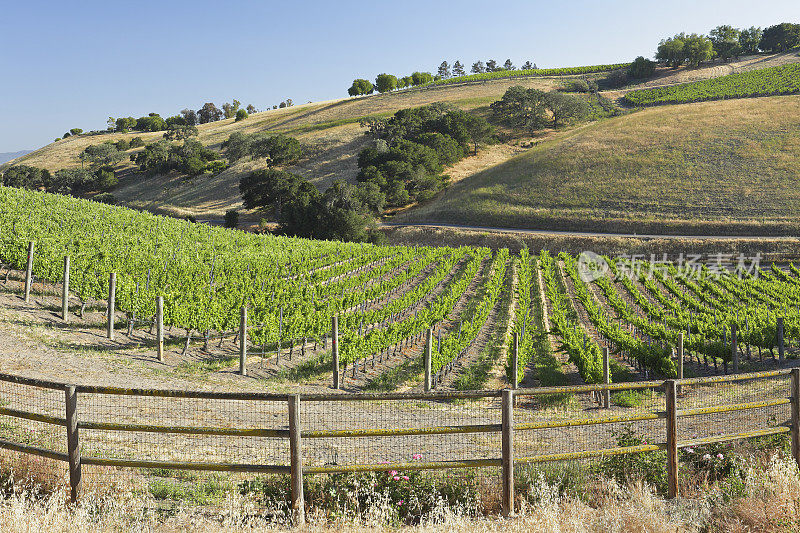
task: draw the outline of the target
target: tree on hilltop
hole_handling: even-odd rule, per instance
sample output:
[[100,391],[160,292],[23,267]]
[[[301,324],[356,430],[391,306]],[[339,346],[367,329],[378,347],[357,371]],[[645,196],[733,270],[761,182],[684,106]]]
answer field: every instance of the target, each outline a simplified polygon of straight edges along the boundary
[[471,72],[476,74],[485,73],[486,71],[486,67],[483,62],[479,60],[472,65]]
[[198,118],[200,124],[203,124],[220,120],[223,116],[223,112],[213,103],[209,102],[205,103],[201,109],[197,111]]
[[459,60],[456,60],[454,64],[453,63],[453,68],[452,75],[458,77],[463,76],[466,74],[464,68],[464,67]]
[[438,68],[438,76],[443,79],[445,78],[449,78],[451,75],[450,66],[447,61],[443,61]]

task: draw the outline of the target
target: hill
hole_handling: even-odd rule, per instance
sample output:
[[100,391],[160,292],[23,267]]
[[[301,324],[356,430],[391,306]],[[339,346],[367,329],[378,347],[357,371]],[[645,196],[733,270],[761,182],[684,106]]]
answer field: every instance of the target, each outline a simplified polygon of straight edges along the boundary
[[690,234],[757,234],[796,233],[800,228],[796,215],[800,209],[800,135],[795,124],[800,113],[800,95],[684,104],[648,109],[582,127],[542,143],[522,154],[460,182],[426,205],[396,217],[396,222],[436,222],[469,225],[589,231]]
[[0,164],[2,164],[23,156],[31,152],[31,150],[21,150],[23,151],[12,152],[0,153]]
[[[484,80],[456,85],[437,85],[377,95],[312,103],[253,114],[246,120],[238,122],[228,119],[199,126],[199,141],[215,150],[234,132],[282,132],[298,138],[304,146],[304,157],[289,170],[302,175],[324,190],[336,179],[353,180],[357,172],[356,155],[369,142],[358,122],[365,116],[386,116],[398,110],[438,102],[446,102],[467,110],[485,107],[514,85],[550,90],[559,86],[568,78],[556,76],[534,76]],[[221,219],[227,209],[242,207],[238,184],[242,175],[266,165],[263,161],[244,161],[215,176],[206,175],[190,180],[179,174],[149,177],[136,173],[133,165],[126,161],[117,166],[121,185],[113,192],[122,205],[178,216],[192,215],[200,219]],[[795,52],[765,56],[743,57],[737,61],[698,68],[659,69],[653,80],[603,94],[619,99],[630,90],[668,85],[800,61]],[[82,165],[77,156],[89,145],[139,136],[147,143],[162,138],[160,133],[81,135],[57,141],[20,158],[14,162],[55,170]],[[454,182],[470,178],[519,154],[528,142],[492,145],[474,157],[467,158],[448,171]],[[257,222],[258,214],[244,212],[243,222]],[[571,136],[570,132],[559,132],[557,136]],[[418,219],[426,219],[424,209]]]

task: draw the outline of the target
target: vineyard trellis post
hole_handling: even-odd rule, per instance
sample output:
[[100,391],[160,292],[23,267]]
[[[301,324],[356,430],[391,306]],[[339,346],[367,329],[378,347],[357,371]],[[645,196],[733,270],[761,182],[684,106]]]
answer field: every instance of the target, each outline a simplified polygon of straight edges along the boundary
[[[678,343],[676,348],[677,362],[677,374],[678,380],[682,380],[684,377],[684,333],[680,332],[678,335]],[[682,387],[678,385],[676,391],[679,395]]]
[[431,392],[432,379],[431,372],[432,346],[432,340],[433,338],[432,329],[428,328],[426,335],[426,342],[424,354],[424,392]]
[[519,343],[519,333],[515,331],[513,339],[512,366],[511,372],[512,380],[512,387],[515,391],[518,387],[518,365]]
[[793,368],[791,371],[791,389],[790,393],[791,405],[791,438],[792,456],[800,469],[800,368]]
[[514,420],[513,412],[514,406],[514,391],[509,389],[502,390],[502,421],[501,425],[502,429],[501,443],[502,457],[502,513],[504,517],[513,516],[514,512],[514,451],[513,446],[514,436],[513,432]]
[[295,525],[303,525],[305,522],[305,517],[303,483],[303,465],[301,443],[300,398],[300,394],[293,394],[288,397],[289,417],[290,465],[292,511],[292,519]]
[[70,270],[70,256],[64,256],[64,269],[62,291],[62,319],[64,322],[68,322],[69,294]]
[[107,338],[112,340],[114,339],[115,305],[116,283],[116,273],[113,272],[109,274],[109,284],[107,308]]
[[779,358],[780,361],[783,362],[785,357],[784,350],[784,317],[777,317],[777,339]]
[[737,324],[732,322],[731,327],[731,353],[733,364],[733,373],[735,374],[739,372],[739,357],[737,345]]
[[247,323],[248,319],[247,314],[247,306],[242,306],[240,312],[240,321],[239,344],[239,374],[243,376],[247,375],[246,365],[247,349]]
[[332,332],[331,336],[332,346],[332,358],[333,388],[337,390],[341,388],[340,384],[339,361],[338,316],[332,316]]
[[81,482],[81,462],[80,445],[78,433],[77,408],[77,394],[75,386],[71,385],[65,387],[66,422],[67,444],[69,468],[70,490],[70,499],[74,504],[77,500],[80,492]]
[[163,296],[158,296],[156,302],[156,319],[157,353],[158,361],[164,363],[164,337],[163,314]]
[[667,436],[666,440],[667,462],[668,497],[671,499],[678,497],[678,475],[677,420],[677,403],[676,384],[675,380],[668,380],[664,382],[666,402],[666,430]]
[[26,271],[24,293],[24,300],[27,304],[30,300],[30,295],[32,284],[32,272],[34,253],[34,241],[30,241],[28,246],[27,257]]
[[[610,356],[608,347],[603,347],[602,351],[603,363],[603,384],[610,384]],[[602,391],[602,402],[603,408],[609,409],[610,405],[610,390],[607,388]]]

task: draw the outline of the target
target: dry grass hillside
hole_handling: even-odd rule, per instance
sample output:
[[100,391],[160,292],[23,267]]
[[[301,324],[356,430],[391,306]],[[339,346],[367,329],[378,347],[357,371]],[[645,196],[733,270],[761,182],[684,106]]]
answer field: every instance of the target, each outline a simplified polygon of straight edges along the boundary
[[796,218],[800,208],[800,132],[796,126],[800,111],[800,95],[687,104],[653,108],[596,123],[560,135],[498,165],[482,171],[457,184],[426,205],[396,217],[395,222],[436,222],[466,225],[633,233],[714,234],[796,234],[800,226]]
[[[509,86],[518,85],[548,90],[561,85],[563,77],[502,79],[455,86],[444,86],[407,90],[389,94],[312,103],[254,114],[244,121],[224,120],[199,126],[199,141],[215,149],[234,132],[282,132],[297,137],[304,146],[304,157],[291,170],[304,176],[322,189],[338,179],[352,180],[357,172],[356,155],[368,141],[358,123],[360,118],[372,115],[388,115],[398,110],[438,102],[448,102],[464,109],[473,109],[487,105],[501,96]],[[264,161],[243,161],[215,176],[201,176],[193,180],[177,175],[146,177],[136,173],[131,162],[122,162],[119,167],[121,179],[119,188],[113,192],[123,205],[180,216],[192,215],[202,219],[219,219],[227,209],[242,207],[237,184],[244,173],[263,167]],[[87,145],[139,136],[148,142],[159,139],[162,133],[133,133],[72,137],[52,143],[12,162],[46,168],[52,171],[62,168],[80,166],[78,155]],[[661,70],[656,78],[644,84],[648,86],[679,83],[800,60],[795,52],[770,56],[745,57],[738,61],[695,69]],[[448,171],[453,182],[468,180],[461,188],[471,188],[473,175],[481,181],[486,170],[499,165],[497,172],[504,172],[502,164],[520,153],[526,143],[489,146],[476,157],[467,158]],[[431,220],[430,207],[413,216],[413,220]],[[614,98],[639,85],[606,94]],[[442,217],[452,220],[459,217],[448,210]],[[573,133],[561,132],[555,136],[569,139]],[[255,214],[245,214],[245,221],[255,222]],[[552,132],[542,138],[552,137]]]

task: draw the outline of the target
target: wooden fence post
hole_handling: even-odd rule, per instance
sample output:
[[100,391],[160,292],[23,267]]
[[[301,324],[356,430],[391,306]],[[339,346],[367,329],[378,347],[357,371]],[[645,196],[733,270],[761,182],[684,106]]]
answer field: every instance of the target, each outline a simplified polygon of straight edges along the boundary
[[733,323],[731,326],[731,353],[733,364],[733,372],[734,374],[739,372],[739,357],[737,343],[737,324]]
[[513,516],[514,512],[514,420],[513,414],[514,398],[514,391],[509,389],[502,390],[502,444],[502,513],[504,517]]
[[676,384],[675,380],[667,380],[665,383],[666,403],[667,461],[668,496],[670,499],[678,497],[678,471],[677,438],[677,405]]
[[239,374],[243,376],[247,375],[246,365],[247,349],[247,306],[242,306],[240,312],[240,321],[239,344]]
[[107,307],[107,337],[112,340],[114,339],[115,305],[116,281],[116,273],[111,272],[109,276],[109,289]]
[[341,388],[340,380],[339,365],[338,318],[338,316],[332,316],[332,333],[331,338],[332,344],[333,388],[337,390]]
[[428,328],[426,335],[426,343],[424,353],[424,392],[430,392],[432,387],[431,362],[432,356],[432,329]]
[[516,390],[518,387],[518,366],[519,344],[519,333],[515,331],[513,339],[512,366],[511,370],[512,376],[512,389]]
[[791,399],[791,414],[792,418],[791,425],[791,434],[792,456],[800,469],[800,368],[793,368],[791,371],[790,395]]
[[62,292],[62,320],[66,322],[68,319],[69,299],[70,265],[70,257],[65,255],[64,260],[64,270]]
[[[604,346],[602,350],[603,362],[603,384],[610,384],[611,380],[610,371],[610,365],[609,348]],[[603,389],[602,400],[603,408],[610,408],[610,389]]]
[[158,296],[156,302],[156,330],[157,352],[157,357],[159,362],[164,362],[164,337],[163,314],[163,296]]
[[32,272],[34,252],[34,242],[30,241],[28,246],[27,259],[26,272],[24,292],[24,300],[27,304],[30,299],[30,294],[32,286]]
[[778,345],[779,359],[782,363],[784,360],[784,317],[777,317],[777,337]]
[[289,415],[290,464],[291,490],[292,512],[292,519],[295,525],[305,525],[304,495],[303,486],[303,463],[301,445],[300,394],[293,394],[288,397]]
[[81,482],[81,459],[77,420],[77,395],[75,386],[70,385],[65,387],[67,444],[69,465],[70,491],[70,499],[74,504],[77,500],[80,492]]
[[[684,334],[682,331],[678,336],[678,344],[676,348],[677,362],[677,376],[680,381],[684,378]],[[681,391],[681,387],[679,384],[676,388],[676,391],[679,395]]]

